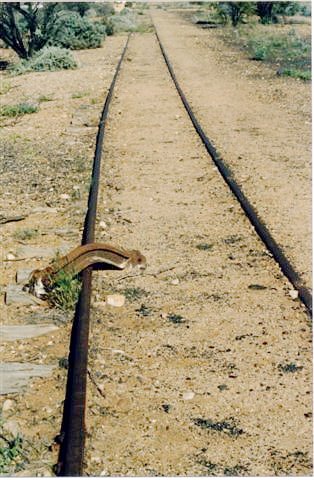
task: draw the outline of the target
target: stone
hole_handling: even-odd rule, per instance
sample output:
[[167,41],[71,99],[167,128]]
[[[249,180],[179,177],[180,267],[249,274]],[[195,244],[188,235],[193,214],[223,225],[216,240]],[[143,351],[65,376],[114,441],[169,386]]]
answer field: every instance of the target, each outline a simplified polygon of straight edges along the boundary
[[298,298],[298,294],[299,295],[297,290],[290,290],[289,293],[290,297],[294,300],[296,300]]
[[69,200],[70,199],[70,195],[66,194],[61,194],[60,197],[60,199],[67,200]]
[[0,376],[1,380],[0,385],[0,395],[23,392],[31,378],[36,377],[46,377],[51,375],[52,371],[55,367],[55,365],[41,365],[26,363],[9,362],[7,363],[1,363],[0,368]]
[[10,260],[8,261],[12,260],[15,260],[16,256],[11,253],[8,253],[6,256],[6,260]]
[[106,299],[107,304],[116,307],[122,307],[125,303],[125,296],[120,294],[111,294],[113,295],[108,295]]
[[107,227],[106,222],[104,221],[100,221],[99,223],[99,227],[103,229],[106,229]]
[[52,332],[58,330],[57,326],[50,324],[38,324],[36,325],[0,325],[0,341],[13,341],[27,338],[31,338],[47,334]]
[[6,290],[5,301],[6,305],[18,304],[26,306],[37,305],[42,305],[45,303],[34,296],[22,290],[22,285],[12,285],[12,284],[7,286]]
[[15,437],[19,434],[20,430],[19,426],[16,421],[11,420],[7,420],[9,421],[4,422],[2,426],[3,430],[9,433]]
[[192,400],[194,398],[195,394],[195,393],[191,391],[186,391],[188,392],[184,392],[182,396],[183,398],[183,400]]
[[32,210],[32,213],[57,213],[58,211],[58,209],[53,207],[37,207]]
[[6,399],[3,404],[2,407],[2,412],[6,412],[13,409],[14,405],[14,401],[10,399]]
[[44,247],[30,246],[24,245],[19,247],[16,253],[19,258],[44,258],[48,257],[49,258],[54,257],[57,253],[64,254],[71,249],[71,246],[67,245],[56,246],[52,247]]
[[33,268],[29,268],[27,269],[21,269],[17,270],[16,275],[16,281],[18,284],[22,284],[26,283],[31,273],[34,269]]
[[179,285],[179,279],[176,278],[171,281],[171,285]]

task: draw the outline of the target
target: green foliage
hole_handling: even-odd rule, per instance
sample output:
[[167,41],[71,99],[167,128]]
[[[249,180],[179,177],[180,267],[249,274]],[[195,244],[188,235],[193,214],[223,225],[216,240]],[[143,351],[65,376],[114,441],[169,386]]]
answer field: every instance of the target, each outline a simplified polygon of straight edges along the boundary
[[306,71],[304,71],[297,69],[289,68],[285,68],[287,69],[282,69],[280,72],[280,74],[284,76],[288,76],[293,78],[297,78],[306,81],[310,81],[311,79],[311,72],[310,70]]
[[22,439],[18,436],[12,440],[8,440],[1,436],[0,449],[0,474],[7,474],[10,470],[10,466],[16,462],[17,460],[21,459],[22,447]]
[[299,10],[300,6],[298,1],[279,1],[275,2],[274,3],[274,13],[275,13],[288,16],[292,16],[296,14]]
[[53,283],[47,296],[48,301],[50,305],[58,308],[65,311],[68,310],[72,310],[75,306],[77,302],[81,287],[81,282],[78,277],[66,272],[61,270],[56,276],[53,280]]
[[127,32],[138,32],[143,33],[147,32],[152,31],[152,27],[150,24],[146,24],[139,16],[139,12],[138,12],[133,9],[128,8],[124,8],[120,13],[109,17],[108,22],[113,27],[113,31],[118,33]]
[[281,74],[299,78],[306,80],[310,77],[311,71],[311,46],[310,41],[300,37],[292,30],[288,34],[267,34],[267,32],[257,35],[250,35],[248,39],[247,46],[252,59],[262,61],[270,62],[280,66],[279,71]]
[[77,13],[82,17],[84,17],[89,10],[93,7],[94,3],[86,2],[60,2],[60,8],[63,10],[69,10]]
[[77,63],[69,50],[62,48],[54,46],[46,46],[35,55],[29,60],[23,60],[12,68],[12,74],[18,75],[33,71],[53,71],[65,69],[74,69],[78,67]]
[[223,23],[227,23],[230,19],[234,27],[240,23],[244,21],[245,17],[254,13],[254,7],[255,7],[253,2],[236,2],[232,1],[230,2],[217,2],[214,6],[216,10],[218,15]]
[[99,23],[94,23],[87,18],[81,17],[78,13],[72,12],[68,13],[60,12],[54,24],[54,25],[49,42],[50,44],[74,50],[79,49],[96,48],[101,46],[102,42],[106,35],[106,27]]
[[0,84],[0,95],[6,94],[12,87],[10,83],[11,82],[7,82],[3,81]]
[[171,322],[172,323],[176,324],[180,324],[185,323],[185,321],[181,315],[171,313],[167,316],[167,320]]
[[38,236],[38,230],[36,229],[20,229],[22,230],[17,230],[13,235],[16,240],[29,240]]
[[25,59],[29,58],[37,51],[44,47],[50,37],[51,29],[54,23],[55,17],[58,7],[58,3],[54,2],[49,3],[35,2],[24,3],[16,2],[3,2],[0,6],[0,21],[1,25],[0,34],[0,38],[6,45],[14,50],[20,58]]
[[0,107],[0,116],[5,117],[16,117],[21,116],[27,114],[34,113],[38,111],[38,106],[26,103],[19,103],[21,104],[13,105],[4,105]]
[[128,301],[132,301],[140,299],[142,296],[146,296],[147,295],[146,291],[140,288],[135,287],[132,287],[125,289],[124,292],[123,292]]

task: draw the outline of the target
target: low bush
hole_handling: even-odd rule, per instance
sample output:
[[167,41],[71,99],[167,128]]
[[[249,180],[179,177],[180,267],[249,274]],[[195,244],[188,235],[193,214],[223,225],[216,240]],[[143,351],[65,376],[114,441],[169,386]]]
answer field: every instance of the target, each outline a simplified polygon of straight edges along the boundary
[[65,311],[74,309],[78,299],[81,288],[81,282],[77,276],[74,276],[61,270],[56,276],[53,281],[53,285],[52,285],[47,297],[48,301],[51,306],[56,307],[60,309]]
[[0,116],[5,117],[16,117],[37,112],[38,110],[38,106],[36,105],[25,103],[19,103],[21,104],[13,105],[2,105],[0,108]]
[[144,21],[143,18],[139,18],[139,13],[129,8],[124,8],[120,13],[112,16],[108,20],[109,28],[112,28],[113,32],[121,33],[124,32],[138,32],[143,33],[147,32],[152,31],[152,25]]
[[76,61],[69,50],[62,48],[54,46],[45,47],[41,50],[29,60],[23,60],[16,65],[12,69],[12,73],[16,75],[22,74],[27,72],[36,71],[53,71],[65,69],[75,69],[78,65]]
[[76,13],[72,12],[66,14],[62,11],[55,22],[51,37],[49,44],[73,50],[81,49],[96,48],[101,46],[102,42],[106,35],[106,27],[98,22],[93,22],[87,18],[83,17]]
[[305,39],[300,37],[292,30],[287,34],[275,34],[251,35],[248,39],[247,45],[250,55],[253,60],[264,61],[272,63],[277,65],[281,74],[306,80],[310,78],[311,60],[311,47],[310,42]]

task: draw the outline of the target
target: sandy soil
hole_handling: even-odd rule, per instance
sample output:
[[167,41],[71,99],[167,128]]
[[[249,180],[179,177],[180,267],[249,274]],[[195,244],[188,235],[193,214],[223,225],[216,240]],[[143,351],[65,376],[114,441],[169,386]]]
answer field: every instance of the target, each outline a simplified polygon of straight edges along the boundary
[[[221,39],[221,33],[214,30],[203,30],[184,19],[177,13],[165,13],[156,9],[153,17],[181,85],[206,132],[226,162],[233,170],[236,178],[277,241],[282,247],[309,287],[312,283],[311,254],[311,83],[276,76],[276,71],[249,60],[238,50],[224,44]],[[310,35],[310,25],[297,25],[293,28],[307,29]],[[277,26],[280,31],[292,28]]]
[[[311,475],[311,334],[309,320],[299,302],[289,297],[291,287],[268,254],[207,156],[186,115],[171,81],[153,34],[134,34],[116,88],[106,136],[98,217],[97,240],[141,250],[147,257],[148,267],[145,273],[95,272],[89,365],[86,466],[86,475]],[[103,49],[78,53],[83,65],[79,71],[26,75],[9,81],[18,88],[5,94],[5,103],[15,103],[25,96],[53,95],[54,101],[41,103],[41,111],[4,127],[2,137],[5,147],[3,188],[4,197],[3,212],[30,213],[24,223],[1,226],[4,257],[18,247],[15,231],[32,227],[38,230],[39,235],[23,243],[45,246],[79,243],[98,115],[125,37],[106,39]],[[66,372],[58,362],[67,355],[70,328],[69,317],[40,307],[22,308],[1,305],[7,323],[37,322],[39,318],[51,319],[61,327],[56,335],[2,345],[4,361],[30,361],[57,364],[52,379],[34,381],[24,395],[9,395],[14,407],[3,413],[5,420],[15,420],[22,435],[29,463],[25,462],[23,474],[49,476],[57,454],[52,442],[60,427]],[[172,15],[157,13],[159,30],[165,38],[166,26],[173,22],[173,46],[178,33],[190,27]],[[17,262],[4,262],[1,289],[14,280]],[[122,293],[128,298],[124,307],[111,307],[104,302],[108,293]],[[46,265],[45,260],[18,262],[20,266]],[[264,184],[259,182],[255,199],[264,194]],[[193,55],[198,56],[204,47],[201,43]],[[37,208],[43,206],[49,211],[35,213]],[[260,80],[260,91],[269,88]],[[234,65],[235,77],[239,66]],[[70,198],[59,197],[70,193]]]
[[[2,119],[1,142],[1,215],[10,216],[26,214],[27,218],[19,223],[8,223],[0,226],[2,267],[0,283],[1,293],[1,322],[10,325],[33,323],[55,323],[61,328],[52,335],[0,344],[2,361],[56,364],[52,379],[34,381],[25,394],[7,395],[13,402],[13,408],[2,413],[3,421],[16,422],[18,430],[24,439],[23,447],[29,462],[25,462],[26,475],[51,475],[53,465],[56,461],[56,451],[50,451],[55,436],[59,433],[65,389],[66,370],[59,366],[59,360],[67,356],[71,325],[71,315],[39,306],[25,307],[3,304],[7,284],[14,284],[16,271],[25,268],[42,268],[50,262],[51,258],[21,258],[18,252],[20,247],[65,247],[70,249],[80,243],[90,180],[90,172],[99,117],[107,91],[125,40],[124,36],[107,38],[103,48],[89,51],[75,52],[81,68],[71,71],[32,73],[17,77],[11,77],[5,73],[1,73],[1,87],[9,85],[8,91],[1,95],[1,105],[14,104],[27,101],[39,104],[39,112],[16,119]],[[7,261],[8,254],[14,255],[15,260]],[[48,395],[41,395],[44,390]]]
[[[207,157],[194,132],[170,80],[154,36],[147,35],[144,42],[139,36],[131,41],[128,57],[121,74],[111,112],[103,174],[105,179],[100,208],[100,219],[108,223],[107,229],[99,229],[99,237],[129,248],[139,248],[147,257],[149,266],[145,275],[125,278],[118,274],[99,274],[91,342],[92,347],[90,366],[95,381],[90,384],[89,403],[91,414],[88,419],[87,474],[108,475],[216,475],[231,473],[241,475],[308,474],[310,470],[311,423],[307,416],[311,408],[310,391],[311,337],[307,319],[299,305],[288,297],[289,286],[255,234]],[[124,308],[117,309],[104,305],[104,293],[125,293],[130,299]],[[302,368],[295,373],[283,373],[284,366],[294,362]],[[263,285],[264,290],[254,290],[254,284]],[[200,250],[200,244],[209,250]]]

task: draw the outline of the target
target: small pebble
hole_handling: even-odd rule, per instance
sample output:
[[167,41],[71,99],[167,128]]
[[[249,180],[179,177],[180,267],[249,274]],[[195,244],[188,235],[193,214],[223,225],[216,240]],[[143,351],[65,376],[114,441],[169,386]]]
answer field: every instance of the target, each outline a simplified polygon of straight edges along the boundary
[[16,258],[15,255],[11,254],[13,253],[8,253],[6,257],[7,260],[14,260]]
[[290,297],[294,300],[298,298],[298,291],[296,290],[290,290],[289,293]]
[[125,303],[125,296],[120,294],[114,294],[112,295],[108,295],[106,299],[107,304],[116,307],[122,307]]
[[99,223],[99,227],[103,229],[106,229],[107,227],[106,222],[104,221],[100,221]]
[[60,197],[61,199],[66,200],[70,199],[70,195],[66,194],[61,194]]
[[179,279],[176,278],[170,282],[172,283],[170,284],[175,285],[179,285]]
[[195,393],[191,391],[186,391],[188,392],[184,392],[183,395],[183,399],[186,400],[192,400],[194,398],[195,394]]

